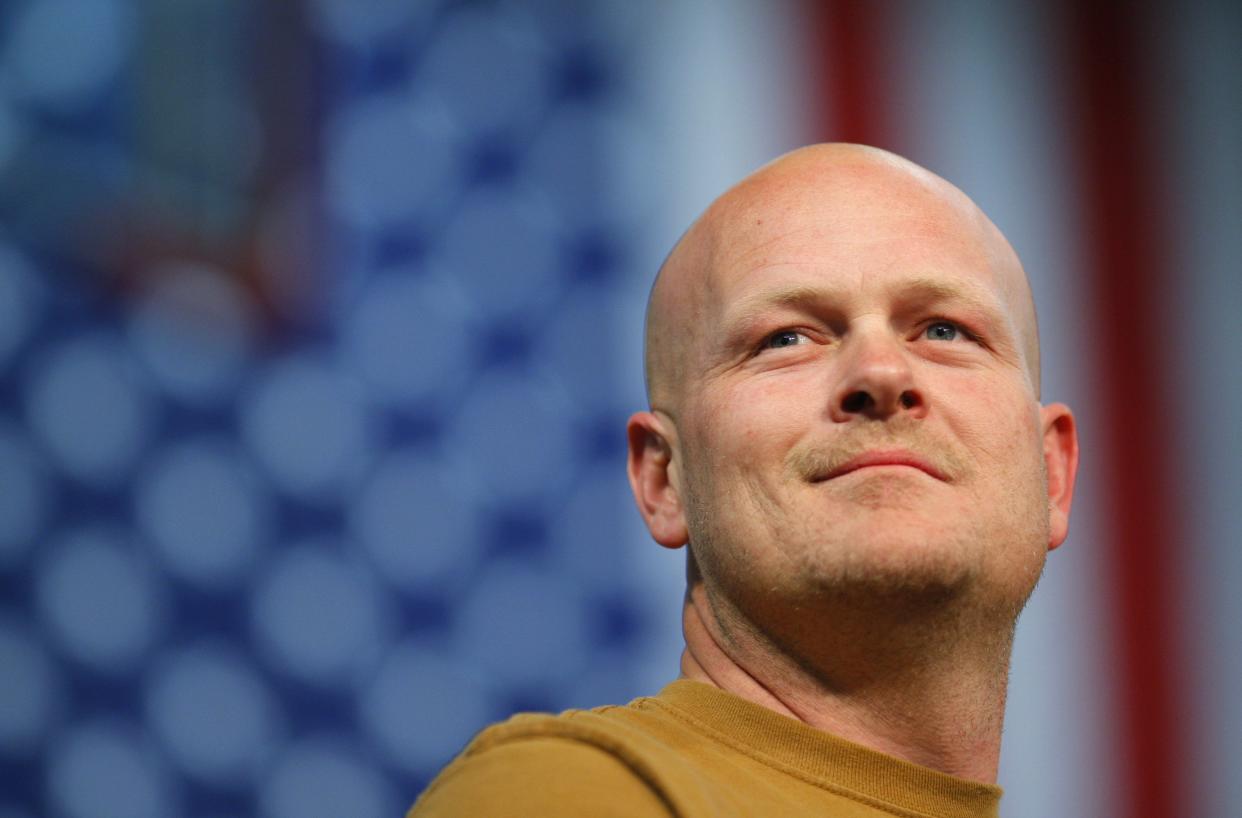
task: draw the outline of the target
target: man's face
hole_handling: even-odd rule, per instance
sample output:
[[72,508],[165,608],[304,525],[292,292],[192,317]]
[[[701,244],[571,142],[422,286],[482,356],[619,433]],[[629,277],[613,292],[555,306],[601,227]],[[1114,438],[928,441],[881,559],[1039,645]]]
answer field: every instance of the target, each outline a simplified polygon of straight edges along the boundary
[[844,175],[836,186],[789,178],[758,184],[734,206],[721,210],[687,345],[682,393],[675,411],[674,477],[684,508],[692,550],[709,589],[749,615],[767,632],[778,629],[769,621],[829,598],[944,598],[970,594],[989,610],[1018,612],[1038,577],[1050,542],[1041,414],[1029,363],[1024,279],[1010,248],[964,198],[908,173]]

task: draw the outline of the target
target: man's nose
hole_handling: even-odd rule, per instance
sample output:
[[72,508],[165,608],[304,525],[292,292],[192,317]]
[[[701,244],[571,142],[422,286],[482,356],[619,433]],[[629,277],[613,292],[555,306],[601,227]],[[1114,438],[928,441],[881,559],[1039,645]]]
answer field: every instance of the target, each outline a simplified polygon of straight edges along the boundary
[[903,413],[915,418],[923,417],[927,410],[925,394],[915,381],[915,375],[902,340],[886,328],[882,329],[873,327],[855,333],[845,339],[838,362],[840,367],[830,408],[834,421],[845,422],[860,418],[884,419]]

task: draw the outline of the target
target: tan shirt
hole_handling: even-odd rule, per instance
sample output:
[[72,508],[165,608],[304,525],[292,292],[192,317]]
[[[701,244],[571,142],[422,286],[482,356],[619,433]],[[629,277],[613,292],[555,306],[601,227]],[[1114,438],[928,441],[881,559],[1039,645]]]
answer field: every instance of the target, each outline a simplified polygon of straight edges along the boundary
[[849,742],[702,683],[678,679],[656,696],[637,699],[628,705],[568,711],[559,715],[522,714],[482,731],[432,783],[409,812],[410,818],[616,817],[621,818],[801,818],[875,818],[882,815],[916,818],[979,818],[997,815],[1001,788],[946,775]]

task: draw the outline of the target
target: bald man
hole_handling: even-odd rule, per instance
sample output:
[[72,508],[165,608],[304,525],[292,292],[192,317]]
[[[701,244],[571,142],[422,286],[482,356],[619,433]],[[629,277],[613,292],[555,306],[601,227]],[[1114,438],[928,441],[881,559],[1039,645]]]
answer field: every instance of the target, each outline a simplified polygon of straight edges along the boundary
[[650,409],[630,417],[628,472],[638,507],[656,542],[688,551],[681,676],[653,698],[557,716],[522,715],[483,731],[426,791],[412,811],[417,816],[964,816],[997,815],[1000,794],[996,777],[1013,628],[1050,552],[1066,537],[1077,459],[1074,417],[1062,404],[1040,405],[1039,349],[1033,300],[1019,259],[998,230],[960,190],[909,161],[874,148],[818,144],[778,158],[721,196],[685,234],[660,270],[647,308],[646,361]]

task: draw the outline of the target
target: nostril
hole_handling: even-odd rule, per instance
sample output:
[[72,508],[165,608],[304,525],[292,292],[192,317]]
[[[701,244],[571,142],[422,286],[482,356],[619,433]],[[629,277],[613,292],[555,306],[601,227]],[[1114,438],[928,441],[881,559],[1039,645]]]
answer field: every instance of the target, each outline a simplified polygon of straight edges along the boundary
[[909,391],[906,391],[901,394],[900,399],[902,406],[907,409],[914,408],[918,402],[917,398],[913,392]]
[[855,391],[846,396],[843,400],[841,405],[843,410],[850,413],[855,413],[860,412],[865,409],[871,400],[870,395],[864,391]]

